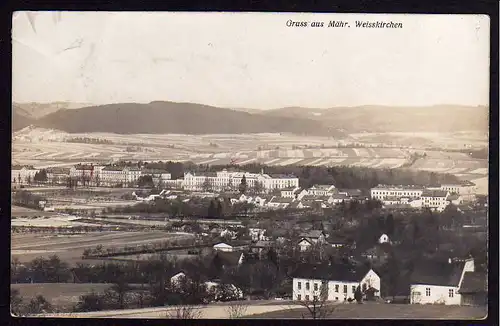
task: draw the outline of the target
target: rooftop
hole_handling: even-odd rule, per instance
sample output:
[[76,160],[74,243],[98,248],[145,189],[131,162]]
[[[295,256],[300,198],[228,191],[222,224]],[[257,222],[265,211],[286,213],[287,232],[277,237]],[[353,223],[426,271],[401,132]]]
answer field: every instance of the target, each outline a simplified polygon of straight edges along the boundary
[[458,286],[465,262],[454,262],[450,263],[447,261],[440,261],[422,260],[417,263],[410,280],[412,284],[416,284],[448,286]]
[[390,185],[380,184],[375,187],[371,189],[384,189],[390,190],[388,189],[401,190],[423,190],[424,188],[424,187],[417,185]]
[[318,238],[322,235],[324,235],[324,232],[321,230],[310,230],[310,231],[302,233],[300,235],[301,238]]
[[423,190],[421,197],[446,197],[448,193],[448,191],[440,190],[432,190],[427,189]]
[[485,292],[488,290],[487,281],[487,275],[482,272],[465,272],[463,280],[461,286],[459,290],[460,293],[472,293]]
[[344,264],[300,264],[291,275],[293,278],[299,278],[323,280],[336,281],[359,282],[370,271],[370,267],[364,265],[362,266],[354,267]]

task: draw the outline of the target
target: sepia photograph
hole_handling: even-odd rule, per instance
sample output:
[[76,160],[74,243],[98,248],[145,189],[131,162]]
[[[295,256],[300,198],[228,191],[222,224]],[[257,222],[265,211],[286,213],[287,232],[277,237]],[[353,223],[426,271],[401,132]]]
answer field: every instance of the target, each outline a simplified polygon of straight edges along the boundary
[[12,115],[10,315],[19,318],[271,319],[482,319],[488,316],[488,208],[490,80],[490,17],[486,15],[227,12],[140,12],[16,11],[12,17]]

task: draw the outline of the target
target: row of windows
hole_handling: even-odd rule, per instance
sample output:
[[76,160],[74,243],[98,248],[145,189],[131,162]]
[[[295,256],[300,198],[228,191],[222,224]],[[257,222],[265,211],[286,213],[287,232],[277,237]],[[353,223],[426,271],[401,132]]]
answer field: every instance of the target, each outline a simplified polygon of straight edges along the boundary
[[[337,294],[339,292],[340,286],[341,285],[335,284],[334,286],[334,290]],[[348,291],[348,285],[343,285],[343,293],[347,293]],[[310,290],[310,284],[309,282],[305,282],[305,288],[306,290]],[[318,289],[319,283],[314,283],[314,291],[318,291]],[[300,282],[298,282],[297,286],[298,290],[301,290],[302,288],[302,283]],[[352,286],[352,292],[353,294],[356,290],[356,286]],[[366,284],[363,284],[363,291],[366,290]]]
[[[453,298],[454,296],[454,291],[453,289],[449,289],[448,294],[449,298]],[[427,296],[431,296],[431,288],[427,288],[425,289],[426,295]]]

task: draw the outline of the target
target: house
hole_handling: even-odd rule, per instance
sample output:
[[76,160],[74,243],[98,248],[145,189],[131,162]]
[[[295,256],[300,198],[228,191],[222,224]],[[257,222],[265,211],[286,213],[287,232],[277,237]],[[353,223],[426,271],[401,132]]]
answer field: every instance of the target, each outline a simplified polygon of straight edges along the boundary
[[347,240],[343,238],[330,235],[327,239],[326,237],[326,242],[332,246],[330,247],[337,248],[341,248],[348,245],[348,241]]
[[213,249],[217,251],[227,252],[231,252],[248,249],[249,247],[249,243],[245,241],[233,241],[231,242],[220,242],[214,245]]
[[461,296],[461,305],[483,306],[487,305],[488,291],[487,281],[487,277],[486,273],[480,272],[469,272],[464,273],[463,280],[458,292]]
[[382,243],[378,244],[371,248],[361,253],[361,257],[362,257],[372,262],[374,262],[383,263],[388,257],[391,250],[391,247],[389,243],[385,242],[386,243]]
[[306,251],[313,245],[312,241],[311,241],[306,238],[301,238],[297,244],[299,248],[300,251],[302,252]]
[[450,192],[452,194],[456,194],[460,196],[464,201],[471,201],[475,200],[475,196],[477,191],[477,185],[470,181],[464,181],[458,184],[443,184],[439,187],[441,190]]
[[270,241],[257,241],[251,248],[252,252],[258,253],[260,258],[263,254],[264,254],[268,252],[270,249],[274,247],[274,242]]
[[230,230],[226,228],[222,232],[221,230],[220,237],[224,238],[235,239],[236,239],[236,236],[237,232]]
[[187,277],[186,275],[183,271],[179,271],[175,273],[170,278],[170,283],[172,287],[176,287],[180,285],[183,279],[184,281]]
[[171,180],[171,175],[168,171],[161,169],[154,169],[144,168],[143,170],[142,168],[140,175],[145,176],[151,176],[152,180],[154,184],[160,186],[164,185],[163,181],[170,180]]
[[338,192],[338,194],[344,194],[350,198],[351,199],[361,200],[365,198],[364,197],[362,191],[359,189],[339,189]]
[[297,188],[294,192],[294,198],[298,200],[300,200],[305,196],[309,194],[308,191],[308,190],[301,188]]
[[293,278],[293,300],[302,301],[313,300],[315,296],[319,296],[321,292],[322,286],[326,286],[327,299],[330,301],[345,301],[350,298],[354,300],[354,293],[359,285],[364,294],[372,293],[375,297],[379,296],[381,283],[379,275],[372,269],[365,265],[352,268],[348,265],[344,264],[318,264],[314,265],[308,264],[301,264],[291,275]]
[[334,194],[328,197],[328,198],[327,202],[330,204],[341,204],[342,202],[346,202],[350,200],[350,198],[348,195],[344,193],[345,194]]
[[47,175],[47,179],[48,183],[52,184],[56,184],[65,183],[70,174],[70,170],[69,168],[59,167],[52,167],[54,168],[50,168],[46,169]]
[[224,299],[224,294],[218,293],[217,290],[222,286],[226,288],[226,290],[230,290],[233,295],[241,300],[243,298],[243,294],[242,290],[237,287],[233,284],[221,284],[220,282],[216,281],[206,281],[205,284],[208,292],[210,293],[214,293],[214,295],[213,299],[216,301],[220,301]]
[[383,234],[379,237],[378,242],[379,244],[386,243],[390,243],[390,240],[387,234]]
[[228,252],[218,251],[220,252],[216,252],[215,257],[214,255],[213,261],[217,261],[217,265],[218,264],[223,268],[227,268],[236,267],[242,264],[246,258],[246,255],[242,252]]
[[249,228],[249,234],[252,240],[252,241],[256,241],[261,240],[261,236],[263,236],[265,232],[265,230],[264,229],[256,228]]
[[333,194],[337,192],[336,186],[332,185],[314,185],[308,189],[307,190],[307,191],[309,195],[318,197],[319,196],[328,196]]
[[461,205],[463,202],[463,198],[458,194],[453,193],[449,195],[447,199],[448,202],[456,206]]
[[32,166],[25,166],[13,165],[11,168],[11,183],[24,184],[26,184],[34,181],[34,177],[39,170],[40,169],[36,169]]
[[428,208],[432,210],[440,212],[444,210],[449,203],[448,198],[450,194],[448,191],[442,190],[435,190],[425,189],[422,193],[421,197],[422,203],[422,208]]
[[276,209],[284,209],[288,207],[294,200],[293,198],[284,198],[275,196],[271,198],[266,205],[268,207]]
[[324,242],[327,237],[323,230],[310,230],[310,231],[303,233],[300,234],[299,237],[302,238],[308,239],[311,243]]
[[301,188],[295,187],[289,187],[281,189],[281,197],[286,198],[290,198],[295,199],[295,191],[296,191]]
[[450,259],[447,261],[421,261],[413,272],[411,277],[410,294],[410,304],[433,304],[460,305],[462,302],[461,295],[459,291],[462,285],[464,278],[466,272],[475,272],[474,259],[468,259],[464,261],[455,261]]
[[387,197],[408,197],[413,199],[417,199],[421,197],[423,191],[423,187],[416,186],[390,185],[378,185],[370,190],[372,199],[384,200]]

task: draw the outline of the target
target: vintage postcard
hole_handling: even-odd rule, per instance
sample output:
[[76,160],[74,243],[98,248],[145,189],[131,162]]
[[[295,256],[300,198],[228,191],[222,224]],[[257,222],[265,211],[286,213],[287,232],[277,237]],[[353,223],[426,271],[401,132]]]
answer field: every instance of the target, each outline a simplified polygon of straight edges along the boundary
[[419,15],[403,14],[154,12],[18,12],[12,16],[13,77],[12,122],[11,313],[19,317],[55,317],[215,319],[347,319],[351,318],[420,319],[481,319],[487,315],[487,281],[490,18],[485,15]]

